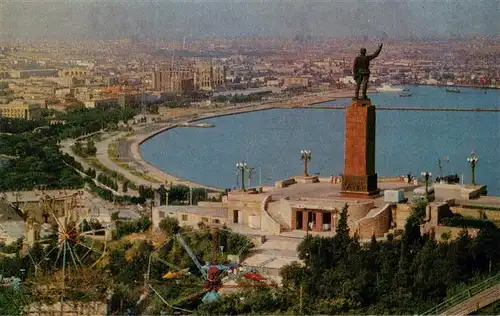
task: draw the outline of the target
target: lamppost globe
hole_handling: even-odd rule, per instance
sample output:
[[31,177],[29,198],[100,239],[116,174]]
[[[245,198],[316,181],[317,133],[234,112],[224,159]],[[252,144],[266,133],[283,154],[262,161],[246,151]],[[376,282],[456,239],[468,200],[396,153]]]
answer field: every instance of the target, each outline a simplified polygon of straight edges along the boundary
[[305,149],[301,150],[301,160],[305,161],[304,162],[304,176],[308,177],[308,171],[307,169],[308,165],[308,161],[312,160],[311,159],[311,151],[309,150],[303,150]]
[[471,154],[471,156],[467,158],[467,160],[470,165],[472,174],[472,185],[476,186],[475,179],[475,168],[478,161],[478,157],[476,155],[474,151]]
[[242,191],[245,191],[244,175],[246,170],[250,169],[249,168],[246,162],[243,161],[241,162],[236,163],[236,167],[238,171],[239,171],[241,175],[242,185]]

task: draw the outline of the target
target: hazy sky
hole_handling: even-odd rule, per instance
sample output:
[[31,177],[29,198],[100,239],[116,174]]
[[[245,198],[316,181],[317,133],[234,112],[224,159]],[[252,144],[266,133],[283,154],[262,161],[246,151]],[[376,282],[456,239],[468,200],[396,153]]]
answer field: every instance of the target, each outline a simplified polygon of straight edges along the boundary
[[283,36],[290,37],[298,34],[318,36],[330,36],[339,37],[355,35],[379,36],[385,33],[391,37],[408,37],[447,36],[468,33],[500,35],[500,0],[373,0],[369,1],[349,0],[332,0],[328,1],[296,0],[282,1],[278,0],[220,1],[172,1],[124,0],[118,1],[90,0],[0,0],[0,38],[5,39],[110,39],[118,38],[159,39],[181,38],[185,36],[193,38],[205,38],[227,36]]

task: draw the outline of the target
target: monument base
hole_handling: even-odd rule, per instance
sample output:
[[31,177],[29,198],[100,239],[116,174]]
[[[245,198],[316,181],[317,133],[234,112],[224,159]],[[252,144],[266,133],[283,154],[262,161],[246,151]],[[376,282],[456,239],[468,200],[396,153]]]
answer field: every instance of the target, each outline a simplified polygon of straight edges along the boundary
[[342,196],[365,197],[365,198],[372,197],[378,197],[380,192],[380,191],[377,187],[377,174],[370,175],[362,176],[344,175],[342,182],[342,188],[341,192],[340,192]]
[[295,176],[294,178],[297,184],[298,183],[314,183],[319,182],[318,176],[306,176],[302,175],[300,176]]
[[374,191],[369,192],[351,191],[341,191],[340,194],[341,197],[349,198],[366,199],[374,199],[380,197],[380,191],[381,190],[377,189]]

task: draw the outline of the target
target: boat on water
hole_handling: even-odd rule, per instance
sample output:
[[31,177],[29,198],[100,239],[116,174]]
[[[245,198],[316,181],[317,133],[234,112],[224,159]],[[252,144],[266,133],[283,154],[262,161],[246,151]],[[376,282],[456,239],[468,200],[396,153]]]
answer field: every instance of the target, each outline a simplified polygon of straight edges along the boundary
[[375,89],[378,91],[376,92],[399,92],[403,91],[403,89],[395,87],[394,87],[390,84],[384,84],[380,87]]
[[447,87],[446,92],[451,93],[460,93],[460,90],[457,88],[448,88]]
[[401,97],[410,97],[413,95],[410,93],[402,93],[398,95]]
[[403,91],[406,92],[412,91],[411,90],[411,89],[407,87],[403,88]]
[[206,128],[211,128],[216,126],[214,124],[202,123],[192,123],[186,122],[179,125],[182,127],[189,127]]

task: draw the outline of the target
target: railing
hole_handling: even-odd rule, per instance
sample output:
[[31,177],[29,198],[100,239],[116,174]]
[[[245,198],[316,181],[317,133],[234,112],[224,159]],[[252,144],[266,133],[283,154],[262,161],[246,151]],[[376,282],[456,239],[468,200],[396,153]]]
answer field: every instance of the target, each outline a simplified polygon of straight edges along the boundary
[[432,308],[421,314],[422,315],[439,315],[448,310],[467,300],[480,293],[496,285],[500,284],[500,273],[479,283],[458,294],[455,295]]

